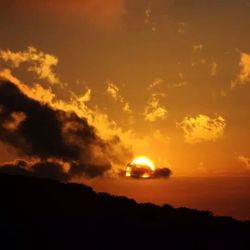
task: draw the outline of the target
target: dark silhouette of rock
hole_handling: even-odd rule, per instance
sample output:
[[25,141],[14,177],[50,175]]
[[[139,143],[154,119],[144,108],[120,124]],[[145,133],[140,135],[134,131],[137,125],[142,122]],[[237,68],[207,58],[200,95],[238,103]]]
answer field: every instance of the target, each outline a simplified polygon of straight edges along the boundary
[[26,176],[0,174],[0,249],[37,249],[50,249],[54,250],[75,249],[108,249],[178,249],[221,250],[225,249],[246,250],[250,249],[249,237],[250,233],[250,222],[241,222],[228,217],[215,217],[210,212],[184,208],[175,209],[169,205],[159,206],[148,203],[144,204],[138,204],[134,200],[123,197],[112,196],[106,193],[96,193],[89,187],[78,184],[64,184],[56,181]]

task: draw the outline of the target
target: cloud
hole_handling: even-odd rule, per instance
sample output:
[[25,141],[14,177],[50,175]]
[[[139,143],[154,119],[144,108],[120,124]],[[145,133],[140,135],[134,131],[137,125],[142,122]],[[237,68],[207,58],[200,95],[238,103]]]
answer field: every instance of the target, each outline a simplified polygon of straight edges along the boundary
[[[106,141],[100,138],[97,134],[95,127],[89,125],[87,119],[76,115],[75,113],[53,108],[47,104],[42,103],[29,97],[23,92],[13,83],[6,81],[0,81],[0,105],[1,109],[0,116],[0,140],[15,148],[19,155],[31,158],[37,159],[41,162],[46,162],[51,159],[55,162],[62,162],[69,165],[69,172],[73,175],[92,177],[102,175],[112,168],[112,162],[116,162],[119,158],[123,159],[131,154],[126,148],[121,146],[120,140],[117,136],[115,140]],[[120,156],[116,155],[119,151]]]
[[114,101],[119,103],[123,106],[123,110],[124,112],[131,113],[132,111],[128,102],[126,102],[122,96],[121,96],[119,87],[112,82],[110,81],[108,81],[107,84],[107,88],[106,90],[109,96],[110,95],[114,100]]
[[240,65],[240,70],[239,75],[238,75],[236,80],[232,81],[231,86],[232,89],[236,87],[238,85],[244,85],[250,82],[250,54],[245,53],[241,53],[240,58],[240,62],[239,67]]
[[186,32],[188,25],[188,23],[186,22],[180,22],[176,25],[178,26],[177,32],[180,34],[182,34]]
[[168,168],[157,168],[154,172],[153,178],[168,178],[172,175],[172,171]]
[[157,78],[153,81],[152,82],[149,86],[148,89],[150,90],[155,88],[156,87],[161,85],[162,83],[163,85],[164,80],[161,78]]
[[146,25],[150,25],[149,26],[153,33],[154,32],[156,31],[156,24],[152,19],[152,9],[149,7],[145,9],[145,13],[144,22]]
[[236,158],[242,163],[243,163],[246,168],[250,170],[250,158],[248,157],[242,156],[244,155],[240,155]]
[[181,128],[183,130],[186,144],[187,143],[194,144],[199,143],[205,141],[215,141],[223,137],[225,128],[226,128],[226,122],[224,118],[220,116],[219,116],[215,118],[210,118],[209,116],[205,115],[199,115],[196,117],[185,117],[183,121],[179,123],[177,123],[177,126]]
[[70,174],[64,166],[64,164],[59,162],[53,161],[44,161],[30,162],[23,160],[16,160],[16,161],[8,163],[1,164],[0,167],[0,173],[10,174],[13,175],[17,175],[32,176],[42,178],[51,179],[61,181],[69,181],[72,176]]
[[157,139],[151,136],[142,136],[138,135],[131,129],[127,129],[125,130],[117,124],[117,122],[111,119],[109,115],[105,113],[96,106],[93,108],[89,108],[88,102],[91,97],[91,89],[87,90],[82,96],[78,96],[69,91],[67,100],[63,100],[58,98],[51,88],[45,88],[39,84],[27,85],[15,77],[10,70],[7,69],[0,71],[0,79],[13,82],[21,91],[23,93],[29,98],[35,100],[41,104],[50,107],[54,110],[63,111],[68,114],[71,113],[75,113],[80,118],[86,119],[89,125],[94,126],[98,137],[107,142],[109,142],[106,148],[110,156],[109,157],[112,161],[112,169],[104,173],[112,176],[117,177],[126,164],[132,160],[134,154],[137,154],[142,152],[150,152],[153,142],[157,147],[159,144],[164,145],[169,143],[169,139],[167,136],[163,136]]
[[8,118],[3,122],[2,127],[10,131],[12,131],[17,130],[20,124],[26,119],[26,115],[22,112],[14,112],[10,114],[9,118]]
[[210,75],[213,77],[217,75],[218,68],[218,64],[216,62],[212,62],[211,65],[211,70]]
[[204,47],[204,45],[202,44],[197,44],[193,45],[193,52],[197,53],[202,51]]
[[214,99],[223,98],[227,97],[227,93],[225,89],[222,88],[218,90],[214,90],[212,93],[212,96]]
[[167,84],[167,88],[171,89],[178,88],[182,87],[187,85],[188,83],[184,78],[184,77],[183,73],[179,72],[178,77],[179,77],[179,81],[178,82],[174,82],[169,84]]
[[160,102],[159,95],[155,94],[153,94],[146,107],[145,106],[144,114],[144,118],[145,120],[150,122],[154,122],[161,119],[165,119],[167,116],[168,112],[165,106],[160,104]]
[[128,166],[129,170],[129,174],[125,175],[128,177],[138,179],[142,178],[143,179],[155,179],[164,178],[168,178],[172,175],[172,171],[168,168],[158,168],[153,171],[149,167],[145,166],[140,166],[133,164],[129,164]]
[[114,83],[110,82],[107,82],[108,87],[107,88],[107,93],[116,101],[121,101],[121,98],[123,102],[123,100],[120,96],[119,94],[119,90],[118,85],[117,87]]
[[192,67],[194,68],[198,66],[207,64],[207,59],[201,58],[203,59],[199,59],[195,61],[194,60],[191,64],[191,68]]
[[[139,143],[141,143],[141,139],[137,138],[133,131],[129,130],[124,131],[115,121],[109,118],[109,116],[101,111],[96,107],[92,109],[87,106],[87,102],[91,99],[91,90],[87,90],[87,92],[81,96],[77,96],[70,92],[69,93],[70,99],[66,101],[57,98],[50,88],[43,88],[40,84],[36,84],[32,86],[29,86],[22,82],[14,76],[12,74],[10,70],[7,69],[0,71],[0,80],[8,81],[12,82],[29,98],[37,101],[42,104],[50,107],[55,110],[63,111],[66,113],[75,113],[79,118],[87,119],[88,123],[96,128],[96,132],[103,140],[113,142],[117,145],[108,151],[114,156],[112,158],[117,165],[112,170],[116,176],[117,169],[122,165],[122,169],[133,156],[132,151],[132,148]],[[129,147],[131,150],[127,150]]]
[[32,47],[28,47],[27,50],[23,51],[14,52],[9,50],[0,50],[0,59],[5,62],[11,64],[9,65],[13,68],[17,68],[22,64],[29,65],[27,69],[29,71],[35,73],[38,78],[41,79],[46,80],[51,84],[57,84],[60,82],[58,77],[53,70],[53,66],[54,68],[58,63],[58,59],[56,56],[39,51],[36,48]]
[[191,66],[192,68],[196,68],[202,66],[206,66],[209,74],[211,77],[215,77],[217,75],[218,71],[218,63],[216,61],[207,59],[205,58],[201,58],[197,59],[193,61],[192,60]]

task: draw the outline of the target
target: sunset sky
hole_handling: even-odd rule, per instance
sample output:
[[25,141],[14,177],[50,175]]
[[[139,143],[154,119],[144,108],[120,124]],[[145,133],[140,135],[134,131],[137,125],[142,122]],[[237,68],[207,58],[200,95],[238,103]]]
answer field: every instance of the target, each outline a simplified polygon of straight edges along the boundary
[[[119,173],[135,156],[144,155],[152,159],[157,167],[167,167],[171,169],[174,177],[181,176],[197,177],[226,176],[250,176],[250,152],[249,148],[250,130],[250,2],[246,0],[81,0],[70,1],[64,0],[11,0],[0,0],[0,77],[22,84],[21,90],[29,97],[56,109],[76,112],[78,116],[87,118],[88,123],[94,127],[98,136],[106,141],[118,141],[119,146],[112,148],[112,167],[105,175],[119,178]],[[12,161],[16,159],[34,160],[38,155],[19,154],[18,150],[6,141],[1,141],[0,146],[1,163]],[[10,121],[4,124],[5,128],[14,129],[25,120],[25,114],[12,112]]]

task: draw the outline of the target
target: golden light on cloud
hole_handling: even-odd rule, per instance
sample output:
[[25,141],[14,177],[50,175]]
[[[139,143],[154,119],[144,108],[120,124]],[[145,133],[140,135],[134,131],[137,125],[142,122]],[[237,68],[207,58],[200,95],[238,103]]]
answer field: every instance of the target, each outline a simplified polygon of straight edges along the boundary
[[125,176],[128,177],[140,179],[149,179],[166,178],[170,177],[170,176],[172,173],[170,169],[166,168],[156,168],[154,163],[152,160],[145,156],[138,156],[140,157],[136,157],[130,164],[129,163],[126,169]]
[[17,68],[22,64],[28,64],[28,66],[27,70],[37,75],[38,79],[45,80],[46,80],[51,84],[57,84],[60,82],[59,79],[55,73],[54,74],[53,67],[55,67],[58,63],[58,59],[56,56],[39,51],[34,47],[28,47],[27,50],[14,52],[9,50],[0,50],[0,59],[7,63],[9,63],[12,68]]
[[145,156],[138,156],[140,157],[136,157],[130,164],[129,163],[126,169],[126,177],[147,178],[148,178],[152,177],[155,170],[155,166],[152,160],[151,160]]
[[148,158],[144,156],[142,156],[135,158],[132,162],[131,164],[134,165],[140,165],[147,166],[153,171],[155,170],[155,166],[153,162],[153,161]]
[[241,53],[240,58],[240,65],[239,63],[240,68],[240,72],[236,80],[234,81],[232,81],[231,86],[232,89],[238,85],[244,85],[250,81],[250,54],[245,53]]
[[107,81],[107,87],[106,91],[109,96],[116,102],[122,105],[122,109],[124,112],[131,113],[132,111],[128,102],[126,101],[125,100],[123,96],[121,96],[119,87],[116,85],[111,81]]
[[164,94],[153,94],[150,100],[145,108],[144,113],[144,117],[145,121],[152,122],[154,122],[158,120],[163,120],[167,117],[168,113],[168,111],[166,107],[160,103],[160,99],[159,96],[164,96]]
[[185,142],[190,144],[194,144],[199,143],[205,141],[215,141],[223,137],[224,131],[226,127],[226,122],[224,118],[220,116],[219,116],[215,118],[210,118],[209,116],[205,115],[199,115],[196,117],[185,117],[183,121],[181,123],[177,123],[178,127],[182,128],[183,132],[184,132]]

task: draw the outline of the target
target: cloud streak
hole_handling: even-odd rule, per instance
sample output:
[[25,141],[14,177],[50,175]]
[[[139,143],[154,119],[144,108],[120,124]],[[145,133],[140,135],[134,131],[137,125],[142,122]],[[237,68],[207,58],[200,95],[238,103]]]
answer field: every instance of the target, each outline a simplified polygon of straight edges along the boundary
[[110,81],[108,81],[107,84],[107,88],[106,90],[108,95],[110,95],[113,99],[114,101],[120,103],[123,107],[122,106],[123,111],[128,113],[132,113],[132,111],[128,102],[126,102],[122,96],[121,96],[119,87],[112,82]]

